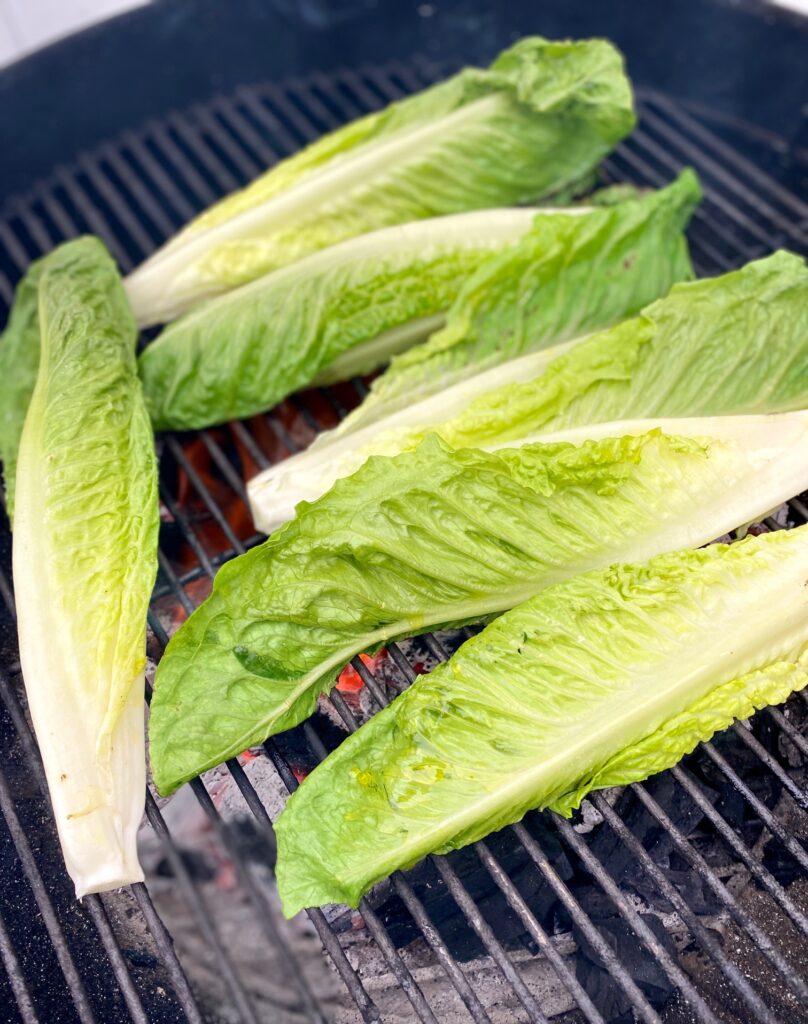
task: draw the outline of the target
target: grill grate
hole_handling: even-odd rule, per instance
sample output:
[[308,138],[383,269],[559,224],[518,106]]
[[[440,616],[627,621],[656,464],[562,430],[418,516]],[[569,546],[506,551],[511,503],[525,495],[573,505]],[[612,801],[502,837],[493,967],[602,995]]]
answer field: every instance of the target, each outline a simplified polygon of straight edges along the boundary
[[[783,948],[781,928],[765,928],[741,898],[740,872],[771,900],[800,937],[808,939],[808,917],[776,864],[766,858],[767,835],[795,873],[808,872],[805,771],[808,744],[800,731],[808,701],[795,696],[785,709],[760,712],[749,727],[739,724],[663,776],[629,788],[614,804],[601,793],[590,800],[597,824],[584,830],[551,816],[532,815],[507,831],[508,849],[496,837],[476,843],[470,856],[502,899],[503,913],[556,973],[574,1020],[602,1024],[621,1009],[650,1024],[666,1019],[647,979],[676,990],[693,1020],[799,1021],[808,1001],[808,985],[799,969],[801,947]],[[438,79],[453,68],[416,59],[409,66],[397,63],[248,88],[122,135],[5,204],[0,217],[0,304],[8,307],[15,283],[33,257],[87,230],[102,236],[126,272],[199,209],[323,132]],[[74,904],[58,861],[41,763],[21,702],[9,562],[8,529],[0,533],[0,597],[5,605],[0,631],[0,812],[0,856],[17,862],[19,904],[0,901],[0,1002],[25,1021],[145,1021],[219,1019],[197,999],[146,886]],[[169,519],[149,624],[156,649],[166,644],[165,614],[190,613],[205,594],[218,565],[261,540],[226,514],[225,505],[245,504],[242,469],[260,468],[305,446],[316,431],[336,422],[365,393],[361,380],[288,400],[267,416],[196,435],[167,436],[162,441],[161,497]],[[808,251],[808,208],[664,95],[644,93],[640,103],[641,127],[604,165],[606,179],[661,186],[686,162],[696,166],[707,197],[689,232],[695,264],[702,275],[719,273],[781,246]],[[484,914],[458,857],[429,857],[434,885],[445,891],[500,981],[499,995],[514,1009],[510,1019],[543,1022],[551,1012],[528,982],[498,920]],[[285,926],[211,794],[211,778],[191,782],[191,790],[230,860],[265,941],[278,951],[302,1020],[326,1020],[291,947]],[[145,812],[240,1022],[263,1019],[215,913],[191,873],[155,799],[149,793]],[[501,1019],[436,917],[434,900],[416,875],[397,873],[390,890],[456,994],[456,1010],[479,1024]],[[397,939],[385,905],[366,899],[360,909],[365,926],[417,1020],[434,1023],[446,1017]],[[381,1019],[369,982],[334,919],[316,909],[308,916],[364,1022]],[[714,973],[700,975],[659,929],[658,921],[627,895],[617,864],[634,863]],[[770,982],[764,984],[719,936],[681,872],[699,880],[729,930],[754,944]],[[225,766],[268,851],[275,850],[270,814],[242,765],[234,759]],[[334,745],[335,729],[321,713],[294,732],[317,761]],[[286,736],[266,742],[263,749],[289,793],[297,786]],[[406,644],[391,644],[387,669],[399,690],[415,677],[414,659]],[[386,681],[357,658],[352,664],[376,709],[388,702]],[[705,830],[718,837],[735,868],[728,878],[698,845]],[[353,732],[358,720],[346,696],[336,689],[328,702],[331,717]],[[183,473],[200,514],[191,516],[170,482]],[[198,470],[190,452],[201,445],[216,473],[216,488]],[[622,928],[644,952],[637,966],[614,938]],[[661,842],[678,856],[679,874],[663,869],[655,853]],[[508,868],[513,849],[532,873],[531,887]],[[581,969],[583,951],[603,976],[597,992]],[[421,641],[431,658],[447,657],[443,639],[429,635]],[[789,525],[808,520],[808,509],[798,499],[789,504]],[[571,958],[553,923],[573,933],[580,953]],[[551,921],[536,909],[539,890],[558,907]],[[21,908],[37,919],[26,936],[16,926]],[[131,921],[145,929],[143,948],[133,948]],[[582,877],[595,895],[582,899]]]

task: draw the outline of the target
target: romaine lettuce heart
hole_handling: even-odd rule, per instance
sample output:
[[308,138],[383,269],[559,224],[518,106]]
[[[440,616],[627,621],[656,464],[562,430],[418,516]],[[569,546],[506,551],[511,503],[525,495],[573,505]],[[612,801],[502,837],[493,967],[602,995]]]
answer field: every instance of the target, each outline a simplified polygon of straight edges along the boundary
[[146,613],[156,574],[159,517],[153,436],[136,372],[136,326],[113,261],[100,241],[89,237],[66,243],[39,263],[38,308],[41,356],[19,448],[13,544],[13,565],[21,663],[28,702],[42,756],[63,853],[78,897],[143,880],[135,843],[145,798],[144,690]]
[[563,578],[620,559],[638,559],[683,546],[701,544],[759,516],[808,485],[808,468],[803,455],[808,437],[808,412],[781,416],[676,423],[673,437],[658,430],[579,444],[530,444],[493,453],[469,449],[454,451],[432,436],[411,452],[392,458],[373,458],[315,503],[301,505],[295,518],[263,544],[221,568],[211,594],[171,640],[157,671],[150,723],[150,752],[155,783],[166,794],[198,773],[307,718],[350,657],[394,639],[446,625],[475,622],[496,616]]
[[249,483],[248,490],[255,523],[266,533],[287,520],[300,500],[314,500],[340,478],[351,473],[371,455],[390,455],[410,449],[432,431],[455,447],[495,448],[519,443],[526,438],[612,420],[771,413],[808,407],[808,270],[802,257],[783,251],[717,278],[676,285],[667,297],[647,306],[639,316],[576,342],[527,355],[478,374],[445,391],[346,436],[325,434],[308,450],[262,472]]
[[488,69],[468,68],[446,81],[333,132],[271,170],[242,191],[228,197],[191,224],[127,278],[126,287],[139,321],[143,325],[171,320],[195,304],[327,246],[385,226],[467,210],[520,204],[566,195],[594,169],[600,160],[635,125],[631,92],[619,52],[607,41],[556,42],[527,37],[501,54]]
[[[667,188],[638,195],[608,188],[609,203],[578,222],[568,218],[536,222],[532,230],[512,246],[488,260],[466,281],[448,314],[446,325],[425,343],[394,358],[388,370],[372,383],[369,396],[333,430],[316,443],[339,437],[388,417],[471,376],[527,353],[605,328],[639,311],[644,305],[667,293],[674,283],[693,277],[683,231],[702,196],[699,181],[693,170],[687,169]],[[603,196],[598,192],[589,199],[595,205],[603,203]]]
[[[459,214],[383,229],[325,249],[219,297],[186,314],[163,331],[139,358],[139,369],[152,422],[157,430],[199,428],[265,411],[292,392],[313,383],[372,371],[396,352],[422,340],[440,325],[463,283],[490,255],[516,242],[537,218],[562,218],[560,213],[527,209],[501,209]],[[586,209],[569,213],[568,219],[586,217]]]
[[278,845],[277,880],[287,917],[305,907],[337,902],[356,906],[363,893],[397,868],[408,868],[428,853],[443,853],[469,844],[541,807],[568,813],[591,790],[636,781],[673,764],[717,730],[769,703],[778,703],[808,683],[808,526],[725,545],[661,555],[644,564],[618,564],[558,583],[495,621],[351,736],[306,778],[276,822]]
[[[379,230],[325,249],[207,303],[171,324],[142,354],[139,368],[150,413],[156,429],[190,429],[262,412],[296,389],[369,371],[439,328],[451,304],[477,280],[473,293],[461,306],[464,316],[450,312],[450,335],[440,331],[425,349],[435,353],[396,377],[414,386],[397,388],[396,407],[419,394],[481,366],[492,366],[513,354],[583,330],[607,325],[635,311],[692,273],[683,230],[700,193],[695,176],[688,170],[670,187],[603,208],[489,210],[452,215]],[[473,303],[476,313],[473,325],[467,313]]]

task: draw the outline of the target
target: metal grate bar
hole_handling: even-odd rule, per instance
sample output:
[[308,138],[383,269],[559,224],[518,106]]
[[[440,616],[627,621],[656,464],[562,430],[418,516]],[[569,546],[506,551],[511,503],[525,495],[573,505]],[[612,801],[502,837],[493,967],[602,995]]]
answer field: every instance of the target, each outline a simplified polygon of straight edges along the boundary
[[[365,897],[359,904],[359,909],[372,936],[385,958],[402,990],[421,1020],[425,1024],[438,1024],[438,1023],[421,990],[396,950],[379,918]],[[298,782],[270,737],[263,746],[290,795],[298,788]]]
[[[545,930],[539,923],[502,867],[490,851],[485,841],[481,840],[474,844],[475,851],[495,883],[503,893],[509,906],[514,911],[551,965],[564,986],[570,993],[589,1024],[605,1024],[604,1019],[559,952]],[[439,857],[435,861],[443,865],[444,861]]]
[[277,146],[280,154],[287,155],[298,149],[300,145],[300,139],[295,139],[287,130],[284,124],[265,106],[260,97],[259,91],[253,87],[245,87],[238,90],[235,98],[242,103],[256,121],[266,129],[273,144]]
[[146,127],[147,136],[156,150],[176,174],[177,179],[183,182],[195,208],[194,212],[204,206],[210,205],[221,197],[220,193],[214,191],[201,175],[163,124],[151,121]]
[[[771,248],[771,237],[769,232],[754,221],[736,206],[727,200],[723,193],[708,185],[703,183],[704,196],[729,219],[733,221],[759,243],[765,252]],[[643,131],[637,131],[636,142],[662,165],[677,173],[685,163],[672,156]],[[799,240],[799,234],[791,231],[794,236]]]
[[482,914],[478,910],[467,890],[452,871],[448,869],[447,864],[442,858],[436,857],[432,860],[445,885],[504,976],[511,985],[529,1016],[530,1020],[545,1024],[546,1018],[535,999],[516,970]]
[[[783,187],[779,183],[697,121],[679,105],[672,102],[662,94],[648,90],[645,94],[644,110],[648,112],[653,105],[664,112],[665,116],[682,127],[685,131],[677,131],[663,122],[659,117],[655,118],[661,134],[669,141],[703,165],[708,161],[711,169],[734,191],[742,196],[752,207],[768,218],[779,217],[779,212],[763,199],[765,195],[775,197],[796,215],[804,218],[808,216],[808,204]],[[748,179],[759,187],[757,191],[745,186],[740,178],[729,174],[726,170],[727,165],[740,169]],[[792,221],[778,220],[778,224],[785,230],[791,230],[795,226]],[[689,145],[689,138],[697,139],[702,145],[701,150]],[[707,155],[712,149],[718,159],[714,160]]]
[[153,796],[147,790],[146,803],[146,814],[150,824],[163,845],[173,874],[193,915],[210,949],[215,956],[214,967],[221,972],[224,981],[242,1020],[250,1024],[260,1024],[255,1008],[234,967],[226,947],[221,941],[208,909],[196,887],[193,883]]
[[[130,203],[117,187],[110,176],[100,170],[95,160],[84,154],[78,159],[78,165],[84,173],[101,198],[108,206],[128,236],[141,253],[147,252],[154,248],[157,239],[151,239],[143,226],[143,220],[135,214]],[[98,210],[98,203],[93,203],[94,207]]]
[[57,172],[56,176],[60,185],[86,221],[91,230],[96,234],[103,238],[124,273],[132,269],[133,263],[129,256],[111,229],[107,220],[79,185],[79,178],[66,170]]
[[602,794],[596,794],[592,802],[618,837],[629,848],[643,868],[654,881],[658,889],[669,901],[695,938],[718,966],[724,975],[740,995],[746,1005],[763,1024],[774,1024],[769,1010],[737,966],[729,959],[713,934],[704,926],[660,868],[653,860],[643,845],[619,817]]
[[784,787],[802,810],[808,810],[808,795],[791,777],[773,756],[763,746],[747,727],[740,723],[736,723],[732,728],[737,736],[771,772]]
[[598,955],[614,981],[631,1002],[639,1018],[649,1024],[661,1024],[660,1018],[603,936],[577,901],[553,867],[539,844],[527,831],[521,822],[511,827],[524,848],[573,921]]
[[[134,164],[130,172],[132,178],[139,183],[146,182],[142,189],[144,195],[160,195],[166,199],[172,208],[171,224],[181,226],[193,217],[196,209],[181,190],[154,157],[146,144],[139,135],[133,132],[127,132],[122,136],[121,153],[128,153],[130,161],[134,160]],[[110,147],[111,152],[115,152],[115,147]],[[171,231],[166,231],[167,238]]]
[[[211,114],[207,107],[198,107],[193,109],[192,114],[196,116],[200,130],[205,134],[214,145],[209,145],[204,149],[209,155],[214,152],[224,154],[237,170],[242,183],[257,177],[264,169],[243,146],[234,133],[225,131],[220,121]],[[202,159],[201,139],[197,138],[195,149]],[[218,162],[224,166],[224,161],[218,156]],[[191,137],[189,133],[189,145]]]
[[101,897],[95,893],[84,897],[84,905],[98,932],[104,948],[118,982],[132,1021],[136,1024],[149,1024],[142,1002],[129,973],[105,910]]
[[188,151],[197,160],[198,164],[206,169],[215,183],[219,193],[230,193],[239,187],[241,182],[235,178],[231,171],[222,161],[218,154],[208,146],[203,145],[202,141],[187,119],[173,116],[169,120],[174,131],[181,139]]
[[692,1007],[698,1010],[701,1018],[711,1024],[721,1023],[694,987],[690,979],[674,960],[633,906],[624,897],[608,871],[566,820],[554,815],[556,828],[563,839],[575,852],[592,876],[609,896],[620,914],[629,924],[663,969],[674,985],[678,987]]
[[[349,992],[359,1008],[364,1020],[372,1023],[380,1020],[377,1009],[368,996],[343,951],[336,936],[328,925],[324,915],[320,909],[310,909],[306,912],[313,924],[326,950],[332,958],[339,973]],[[227,765],[247,805],[260,825],[266,842],[274,854],[277,846],[272,823],[265,807],[237,760],[233,759]]]
[[781,732],[787,736],[789,741],[793,744],[802,755],[808,757],[808,741],[788,720],[781,711],[774,707],[763,708],[763,714],[768,717],[777,725]]
[[808,854],[802,846],[791,836],[787,832],[783,826],[740,778],[711,742],[701,744],[701,748],[720,769],[725,776],[742,796],[764,824],[778,839],[801,866],[808,872]]
[[317,1006],[306,979],[277,920],[277,911],[267,898],[265,892],[256,884],[251,871],[233,840],[229,830],[216,810],[210,796],[201,779],[196,777],[190,784],[198,801],[214,828],[221,844],[235,865],[242,886],[254,905],[260,909],[257,918],[266,938],[280,953],[294,985],[300,996],[307,1018],[317,1024],[325,1024],[325,1020]]
[[744,843],[725,819],[708,800],[691,774],[680,766],[675,766],[671,770],[672,775],[709,819],[726,843],[740,859],[749,871],[769,893],[804,935],[808,936],[808,917],[797,907],[783,888],[770,873],[749,851]]
[[173,941],[164,923],[158,914],[144,883],[136,883],[130,887],[149,930],[154,939],[183,1012],[189,1024],[204,1024],[202,1016],[184,970],[178,958]]
[[217,97],[213,104],[213,108],[221,118],[224,127],[229,128],[236,136],[240,144],[248,148],[250,152],[259,158],[261,171],[279,161],[284,154],[277,152],[252,126],[242,113],[234,100],[221,97]]
[[22,1019],[27,1024],[38,1024],[39,1018],[33,1004],[23,972],[1,914],[0,915],[0,957],[16,1003]]
[[140,174],[134,173],[131,158],[125,159],[126,150],[123,146],[117,147],[109,144],[102,147],[99,153],[99,158],[107,162],[114,172],[120,182],[157,230],[158,233],[149,249],[166,237],[174,233],[183,222],[173,209],[170,217],[158,200],[153,188],[149,188],[144,180],[142,170]]
[[0,770],[0,811],[4,818],[25,875],[31,888],[65,980],[82,1024],[95,1024],[96,1018],[89,1001],[84,984],[77,970],[67,941],[40,873],[32,850],[15,810],[14,801],[4,774]]
[[741,908],[701,855],[690,845],[667,814],[641,784],[635,783],[630,787],[646,808],[666,830],[680,854],[688,860],[699,877],[703,879],[734,919],[756,943],[763,954],[780,974],[790,989],[802,1000],[804,1006],[808,1001],[808,984],[798,976],[793,968],[773,944],[771,940],[746,911]]

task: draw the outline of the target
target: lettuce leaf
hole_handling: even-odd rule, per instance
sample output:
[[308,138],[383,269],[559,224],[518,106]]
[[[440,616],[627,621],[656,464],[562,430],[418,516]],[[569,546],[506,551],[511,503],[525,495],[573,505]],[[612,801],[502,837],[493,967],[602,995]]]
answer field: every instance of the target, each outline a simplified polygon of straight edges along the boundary
[[323,250],[200,306],[169,326],[140,356],[139,368],[147,403],[155,429],[192,429],[263,412],[292,392],[319,379],[370,371],[389,359],[391,353],[423,339],[440,324],[465,279],[495,251],[507,247],[531,228],[532,220],[557,219],[563,215],[552,212],[506,209],[453,215],[380,230]]
[[146,611],[155,579],[158,526],[157,471],[151,429],[135,369],[136,326],[114,263],[100,241],[87,237],[61,246],[41,261],[38,300],[41,358],[19,448],[13,558],[21,662],[28,701],[43,759],[64,857],[78,897],[143,879],[137,857],[136,835],[144,807],[145,765],[143,709]]
[[431,430],[455,447],[501,447],[539,435],[612,420],[768,413],[808,407],[808,269],[801,257],[782,251],[723,276],[674,286],[669,295],[645,308],[639,316],[563,348],[527,355],[476,375],[446,391],[345,437],[331,436],[309,450],[268,469],[250,481],[248,490],[255,523],[267,532],[286,520],[300,499],[313,500],[373,454],[388,455],[411,449]]
[[462,288],[447,318],[446,326],[423,344],[394,358],[388,370],[373,382],[369,396],[332,432],[335,438],[382,419],[470,376],[526,353],[607,327],[640,310],[646,304],[667,293],[674,283],[693,277],[684,232],[701,195],[698,177],[687,168],[673,184],[661,190],[627,198],[621,189],[606,205],[584,218],[541,221],[515,245],[484,263]]
[[39,280],[43,264],[41,260],[31,265],[18,285],[6,328],[0,340],[0,458],[3,468],[6,509],[10,522],[13,522],[17,457],[25,417],[37,376],[40,345],[37,303]]
[[155,254],[126,280],[128,294],[141,325],[170,320],[201,300],[248,281],[324,247],[382,227],[449,213],[526,203],[571,190],[634,125],[631,91],[619,52],[607,41],[556,42],[527,37],[501,54],[488,69],[468,68],[446,81],[333,132],[271,170],[242,191],[220,202]]
[[766,512],[808,484],[808,470],[804,458],[808,412],[785,416],[676,422],[676,437],[656,430],[581,444],[531,444],[494,453],[451,449],[435,437],[394,459],[374,458],[314,504],[302,504],[295,519],[263,544],[221,568],[210,596],[173,637],[157,670],[150,722],[150,752],[154,782],[165,795],[200,772],[307,718],[350,657],[394,639],[446,625],[481,621],[514,606],[561,578],[622,558],[645,558],[661,551],[703,543]]
[[476,367],[493,365],[517,351],[542,345],[549,337],[605,325],[635,311],[691,273],[683,229],[700,193],[695,175],[687,171],[669,188],[606,208],[496,210],[461,214],[384,229],[328,248],[203,305],[169,326],[141,357],[139,366],[149,409],[157,429],[197,428],[263,411],[297,388],[369,371],[439,327],[458,293],[468,298],[449,314],[449,326],[414,352],[433,352],[413,363],[414,377],[404,369],[395,379],[409,380],[413,387],[398,388],[395,404],[387,392],[377,397],[395,409]]
[[398,868],[409,868],[427,853],[458,849],[520,818],[531,808],[555,807],[568,813],[590,789],[641,779],[672,764],[735,717],[785,697],[808,684],[808,526],[725,545],[661,555],[646,564],[619,564],[561,582],[499,618],[345,741],[302,783],[275,824],[278,844],[277,880],[285,914],[291,916],[303,907],[341,901],[354,906],[369,887]]

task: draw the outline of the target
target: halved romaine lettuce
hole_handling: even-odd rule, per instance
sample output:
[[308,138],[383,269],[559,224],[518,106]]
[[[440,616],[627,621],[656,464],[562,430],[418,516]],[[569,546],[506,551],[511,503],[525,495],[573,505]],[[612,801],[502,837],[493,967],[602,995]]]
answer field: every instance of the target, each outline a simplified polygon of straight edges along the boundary
[[673,283],[693,277],[683,233],[702,193],[695,172],[687,168],[668,188],[638,196],[618,191],[604,206],[581,221],[540,222],[516,244],[484,263],[462,288],[448,315],[446,326],[424,344],[395,357],[387,371],[373,382],[369,396],[332,432],[335,438],[381,420],[471,376],[529,352],[588,334],[622,320],[669,291]]
[[651,304],[637,317],[560,350],[552,349],[525,356],[473,377],[448,390],[345,437],[327,434],[311,449],[266,470],[249,483],[249,495],[256,525],[267,532],[288,519],[298,501],[315,499],[341,477],[351,473],[372,454],[392,454],[413,448],[428,432],[436,432],[451,445],[496,448],[533,436],[610,420],[657,417],[708,416],[777,412],[808,407],[808,268],[799,256],[783,251],[717,278],[676,285],[667,297]]
[[78,896],[143,880],[135,844],[145,796],[144,689],[146,613],[155,578],[158,526],[157,475],[152,433],[135,370],[136,326],[113,261],[97,238],[83,238],[60,247],[41,261],[38,300],[41,359],[19,449],[13,558],[21,662],[30,711],[41,750],[64,857]]
[[[460,214],[383,229],[320,251],[200,306],[171,324],[142,354],[138,363],[147,404],[156,429],[191,429],[252,415],[270,408],[288,394],[319,379],[369,372],[388,360],[392,354],[422,340],[441,325],[464,280],[493,253],[512,244],[531,228],[534,219],[560,219],[560,213],[530,209],[501,209]],[[585,219],[586,209],[568,213],[567,219]]]
[[409,868],[429,852],[444,853],[468,844],[540,807],[568,813],[593,789],[640,780],[671,765],[719,729],[765,705],[779,702],[808,684],[808,526],[727,545],[660,555],[646,564],[618,564],[561,582],[507,613],[463,645],[450,661],[423,677],[337,749],[301,784],[277,822],[279,891],[287,917],[304,907],[339,902],[355,906],[369,887],[398,868]]
[[673,437],[654,428],[639,436],[607,438],[582,444],[532,444],[491,453],[470,449],[454,451],[432,436],[414,451],[392,458],[373,458],[314,504],[300,506],[296,518],[262,545],[222,567],[215,580],[212,594],[171,639],[157,672],[150,722],[150,751],[154,782],[165,795],[198,773],[307,718],[350,657],[398,638],[446,625],[481,621],[512,607],[562,578],[620,559],[639,559],[683,546],[701,544],[764,513],[808,485],[808,464],[803,456],[808,435],[808,412],[782,416],[676,422]]
[[0,458],[3,468],[6,509],[10,521],[13,520],[15,480],[18,450],[25,417],[37,374],[40,347],[37,302],[42,260],[32,265],[18,285],[6,328],[0,340]]
[[[369,371],[439,327],[458,293],[468,294],[460,315],[450,313],[450,342],[442,331],[424,349],[440,348],[434,357],[418,361],[415,377],[401,373],[420,393],[471,371],[476,365],[491,366],[512,354],[559,337],[615,322],[667,291],[673,282],[692,276],[683,230],[700,193],[696,177],[687,170],[672,186],[604,208],[491,210],[452,215],[372,232],[314,254],[210,302],[170,325],[141,357],[139,367],[152,420],[158,429],[201,427],[263,411],[299,387]],[[398,405],[411,399],[412,389],[398,388]]]
[[607,41],[556,42],[527,37],[501,54],[488,69],[468,68],[448,80],[331,133],[200,216],[131,275],[125,285],[141,324],[171,320],[199,301],[257,277],[329,245],[386,226],[456,212],[525,203],[570,191],[634,125],[631,91],[619,52]]

